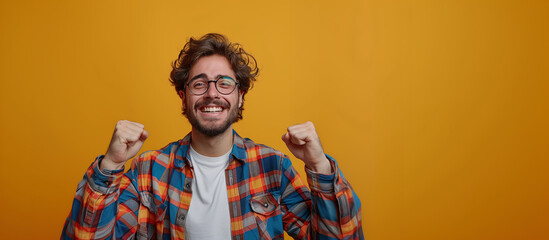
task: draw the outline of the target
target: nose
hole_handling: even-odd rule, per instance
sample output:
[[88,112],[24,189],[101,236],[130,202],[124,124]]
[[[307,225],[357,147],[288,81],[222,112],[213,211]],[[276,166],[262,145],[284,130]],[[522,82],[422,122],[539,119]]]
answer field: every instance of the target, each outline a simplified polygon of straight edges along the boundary
[[206,93],[205,94],[206,97],[213,98],[217,98],[219,97],[219,93],[216,87],[216,82],[214,81],[209,81],[208,84],[208,89]]

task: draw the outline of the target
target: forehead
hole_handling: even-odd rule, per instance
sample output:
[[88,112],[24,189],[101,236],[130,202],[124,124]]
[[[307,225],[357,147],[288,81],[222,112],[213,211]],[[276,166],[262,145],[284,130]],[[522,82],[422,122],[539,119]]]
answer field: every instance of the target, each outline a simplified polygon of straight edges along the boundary
[[196,76],[201,74],[205,74],[210,80],[220,75],[224,75],[229,76],[234,78],[234,72],[231,67],[230,63],[226,57],[218,55],[212,55],[208,56],[201,57],[190,69],[189,80]]

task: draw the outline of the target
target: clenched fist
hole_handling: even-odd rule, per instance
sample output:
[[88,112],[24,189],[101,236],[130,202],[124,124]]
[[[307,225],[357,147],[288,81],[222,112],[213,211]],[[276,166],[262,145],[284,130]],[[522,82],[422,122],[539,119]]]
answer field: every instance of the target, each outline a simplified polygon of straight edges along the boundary
[[307,167],[315,172],[323,174],[331,174],[332,170],[331,165],[324,152],[314,126],[312,122],[306,122],[306,123],[290,126],[282,137],[282,139],[286,144],[288,148],[295,157],[303,161]]
[[134,157],[138,153],[144,142],[148,137],[149,133],[144,129],[144,125],[139,123],[125,120],[122,120],[117,123],[110,143],[107,151],[101,163],[100,169],[107,169],[112,170],[121,169],[124,165],[126,161]]

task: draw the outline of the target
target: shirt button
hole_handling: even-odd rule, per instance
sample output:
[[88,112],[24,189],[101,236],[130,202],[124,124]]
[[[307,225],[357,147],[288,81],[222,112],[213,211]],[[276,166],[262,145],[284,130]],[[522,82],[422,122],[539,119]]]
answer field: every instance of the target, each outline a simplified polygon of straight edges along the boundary
[[180,215],[179,218],[180,220],[184,220],[185,219],[185,215]]
[[190,183],[188,183],[186,184],[185,185],[186,188],[190,188]]
[[264,207],[268,207],[268,203],[264,203],[263,205]]

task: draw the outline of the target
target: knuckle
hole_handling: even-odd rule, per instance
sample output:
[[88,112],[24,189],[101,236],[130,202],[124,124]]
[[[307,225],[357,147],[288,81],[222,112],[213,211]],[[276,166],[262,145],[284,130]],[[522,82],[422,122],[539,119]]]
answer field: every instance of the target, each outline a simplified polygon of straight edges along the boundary
[[126,125],[128,121],[126,120],[121,120],[117,122],[117,127],[122,127]]

